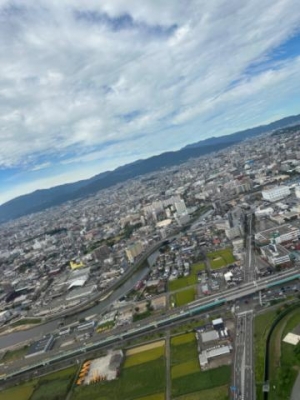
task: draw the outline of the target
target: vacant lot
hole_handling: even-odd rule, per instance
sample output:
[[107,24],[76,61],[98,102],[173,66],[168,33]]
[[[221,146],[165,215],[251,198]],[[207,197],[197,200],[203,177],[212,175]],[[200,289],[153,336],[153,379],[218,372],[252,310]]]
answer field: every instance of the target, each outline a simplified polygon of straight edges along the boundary
[[196,295],[195,287],[191,287],[176,293],[175,296],[175,305],[178,307],[182,306],[191,302],[195,300],[195,293]]
[[198,392],[192,393],[178,397],[174,400],[197,400],[201,399],[210,400],[229,400],[228,391],[228,385],[224,385],[224,386],[217,387],[212,389],[204,390]]
[[151,349],[141,352],[136,353],[131,355],[128,355],[128,353],[124,364],[124,368],[126,368],[141,364],[146,363],[150,361],[155,360],[163,356],[164,356],[165,350],[164,342],[163,340],[159,347],[156,346]]
[[210,253],[207,254],[207,258],[208,258],[210,263],[211,269],[218,269],[223,267],[236,261],[234,257],[231,248],[226,248],[228,249],[223,249]]
[[181,396],[185,394],[192,393],[203,390],[217,388],[221,386],[228,385],[230,378],[231,370],[230,366],[223,366],[218,368],[206,371],[202,371],[181,377],[176,379],[172,379],[172,396],[177,397]]
[[[71,400],[84,400],[88,399],[99,400],[130,400],[149,396],[164,393],[165,389],[165,361],[163,357],[150,362],[127,368],[122,369],[120,376],[117,380],[99,383],[94,385],[84,386],[75,388],[73,395]],[[159,396],[156,400],[160,400]]]
[[2,392],[0,392],[0,400],[29,400],[34,390],[35,385],[37,381],[31,381],[31,382],[12,388],[6,390]]
[[176,336],[171,338],[171,344],[175,346],[195,341],[195,333],[191,332],[186,334]]

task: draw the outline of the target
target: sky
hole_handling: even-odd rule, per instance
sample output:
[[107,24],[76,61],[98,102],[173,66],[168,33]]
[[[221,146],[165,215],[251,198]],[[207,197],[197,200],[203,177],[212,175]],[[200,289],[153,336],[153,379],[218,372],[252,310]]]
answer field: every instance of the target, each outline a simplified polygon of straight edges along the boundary
[[0,204],[25,193],[83,179],[130,162],[166,151],[179,149],[188,144],[213,136],[220,136],[300,113],[300,7],[296,0],[98,0],[14,0],[0,0]]

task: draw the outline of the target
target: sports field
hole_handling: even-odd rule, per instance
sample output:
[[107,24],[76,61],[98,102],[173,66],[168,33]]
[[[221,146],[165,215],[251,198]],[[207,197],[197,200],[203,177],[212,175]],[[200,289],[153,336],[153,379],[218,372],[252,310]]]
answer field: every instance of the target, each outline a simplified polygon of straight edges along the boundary
[[225,249],[217,250],[217,251],[210,253],[207,254],[207,257],[209,260],[210,265],[211,269],[217,269],[222,268],[236,261],[233,255],[232,250],[231,248],[227,248]]

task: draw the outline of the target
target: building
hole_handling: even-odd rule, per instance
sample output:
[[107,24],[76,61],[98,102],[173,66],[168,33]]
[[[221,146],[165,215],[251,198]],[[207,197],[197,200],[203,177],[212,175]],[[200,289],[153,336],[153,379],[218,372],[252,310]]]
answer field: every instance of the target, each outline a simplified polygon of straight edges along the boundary
[[179,215],[177,216],[185,215],[187,214],[187,210],[184,200],[181,200],[177,202],[176,201],[174,205],[177,213]]
[[230,347],[228,346],[221,346],[217,348],[214,348],[202,351],[199,355],[199,362],[201,367],[205,367],[208,363],[210,359],[224,355],[226,355],[230,353]]
[[219,339],[219,333],[215,330],[210,330],[212,331],[208,331],[201,333],[201,337],[202,343],[205,343],[217,340]]
[[274,244],[270,244],[267,246],[261,247],[261,250],[260,248],[262,254],[267,260],[271,265],[275,266],[286,263],[290,262],[290,258],[289,251],[287,250],[283,247],[279,245]]
[[240,236],[241,236],[241,233],[240,226],[236,226],[229,228],[225,230],[226,237],[230,240],[231,240]]
[[262,195],[263,199],[264,199],[271,202],[275,202],[284,198],[290,195],[290,191],[289,187],[285,186],[278,186],[271,189],[262,191]]
[[32,344],[29,349],[26,355],[25,354],[25,358],[28,358],[46,353],[47,351],[51,350],[52,347],[54,343],[54,336],[52,335],[46,335],[40,340]]
[[261,243],[261,244],[272,243],[278,244],[298,239],[300,234],[300,231],[298,227],[290,224],[286,224],[273,228],[255,234],[255,240],[258,245]]
[[125,252],[129,262],[133,264],[137,256],[141,254],[143,250],[143,246],[141,242],[136,242],[125,249]]
[[76,259],[76,261],[72,260],[71,262],[70,260],[70,266],[72,270],[78,269],[79,268],[83,268],[84,266],[84,265],[81,261],[77,261]]
[[66,299],[67,301],[71,301],[85,297],[87,297],[91,295],[97,288],[97,285],[89,285],[89,286],[77,288],[70,291],[71,292],[67,294]]
[[295,193],[296,197],[300,199],[300,186],[297,186],[295,189]]

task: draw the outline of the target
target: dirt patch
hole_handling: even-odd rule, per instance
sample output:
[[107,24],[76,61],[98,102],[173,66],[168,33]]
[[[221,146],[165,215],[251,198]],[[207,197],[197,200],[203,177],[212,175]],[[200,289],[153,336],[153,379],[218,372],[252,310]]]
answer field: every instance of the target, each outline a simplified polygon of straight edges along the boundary
[[146,345],[140,346],[130,349],[126,351],[126,355],[128,356],[152,349],[166,345],[165,344],[165,340],[160,340],[162,341],[157,341]]

